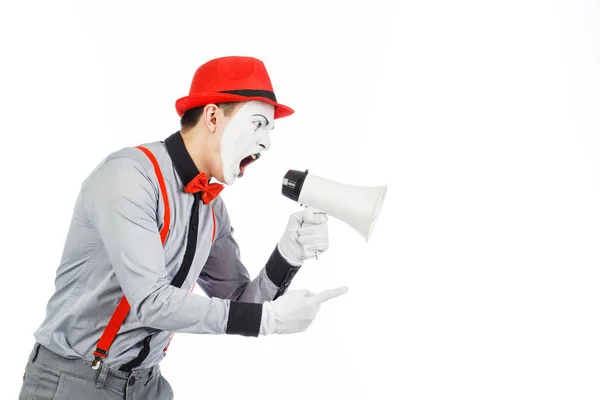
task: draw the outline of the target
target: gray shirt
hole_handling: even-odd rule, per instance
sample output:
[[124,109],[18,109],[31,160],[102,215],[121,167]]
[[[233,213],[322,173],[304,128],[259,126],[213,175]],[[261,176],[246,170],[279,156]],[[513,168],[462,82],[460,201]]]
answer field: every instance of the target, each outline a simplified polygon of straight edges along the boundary
[[[275,247],[271,256],[256,278],[250,279],[247,269],[241,261],[238,245],[232,235],[231,223],[224,203],[220,196],[206,204],[199,202],[197,226],[189,226],[195,195],[184,192],[184,187],[199,173],[184,145],[180,133],[176,132],[165,140],[144,144],[155,156],[163,174],[170,204],[171,220],[169,232],[163,246],[159,235],[165,212],[157,177],[150,159],[139,149],[131,147],[121,149],[107,156],[84,181],[78,196],[55,282],[55,291],[48,301],[45,318],[34,334],[38,342],[63,357],[92,360],[97,343],[123,295],[127,298],[131,308],[112,345],[104,362],[110,367],[117,368],[135,358],[140,352],[144,338],[152,335],[149,354],[138,368],[146,368],[154,365],[164,358],[163,350],[172,333],[223,334],[258,335],[263,303],[284,293],[299,268],[286,263]],[[197,242],[187,278],[179,288],[169,284],[182,264],[190,228]],[[196,282],[207,296],[201,296],[191,292]]]

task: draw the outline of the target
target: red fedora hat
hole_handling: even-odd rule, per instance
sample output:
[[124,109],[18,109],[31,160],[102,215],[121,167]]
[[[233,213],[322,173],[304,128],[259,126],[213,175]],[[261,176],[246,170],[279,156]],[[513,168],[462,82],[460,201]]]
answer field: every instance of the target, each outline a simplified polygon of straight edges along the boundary
[[180,117],[187,110],[208,104],[226,102],[242,102],[254,100],[264,101],[275,106],[274,118],[276,119],[288,116],[294,113],[293,109],[277,102],[268,73],[262,61],[252,57],[234,56],[213,59],[200,66],[196,71],[193,78],[188,96],[180,98],[175,103],[176,109]]

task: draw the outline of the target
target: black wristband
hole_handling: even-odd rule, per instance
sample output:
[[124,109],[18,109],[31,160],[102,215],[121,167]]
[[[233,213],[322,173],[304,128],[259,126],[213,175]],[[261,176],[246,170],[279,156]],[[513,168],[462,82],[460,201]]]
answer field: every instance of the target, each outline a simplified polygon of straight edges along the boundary
[[279,251],[276,245],[265,267],[268,278],[278,287],[282,287],[287,282],[288,286],[291,280],[301,267],[299,266],[294,266],[288,263],[283,257]]
[[230,303],[226,334],[234,334],[246,336],[253,336],[255,337],[259,335],[262,315],[262,304],[258,303],[251,303],[235,301],[230,301]]

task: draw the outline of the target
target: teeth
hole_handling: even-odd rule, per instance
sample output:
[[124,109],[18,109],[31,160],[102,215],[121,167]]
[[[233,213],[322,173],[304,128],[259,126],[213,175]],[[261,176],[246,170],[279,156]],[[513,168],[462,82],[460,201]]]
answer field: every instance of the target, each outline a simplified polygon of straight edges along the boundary
[[257,155],[256,154],[252,154],[251,156],[255,161],[257,159]]

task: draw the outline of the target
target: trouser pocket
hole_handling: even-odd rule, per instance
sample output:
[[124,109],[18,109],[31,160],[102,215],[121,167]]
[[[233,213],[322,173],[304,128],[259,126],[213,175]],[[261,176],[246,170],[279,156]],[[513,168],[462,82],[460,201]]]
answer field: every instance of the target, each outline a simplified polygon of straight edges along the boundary
[[22,387],[19,396],[19,400],[53,400],[59,385],[61,374],[57,371],[40,364],[35,363],[33,364],[29,363],[27,366],[24,374]]

